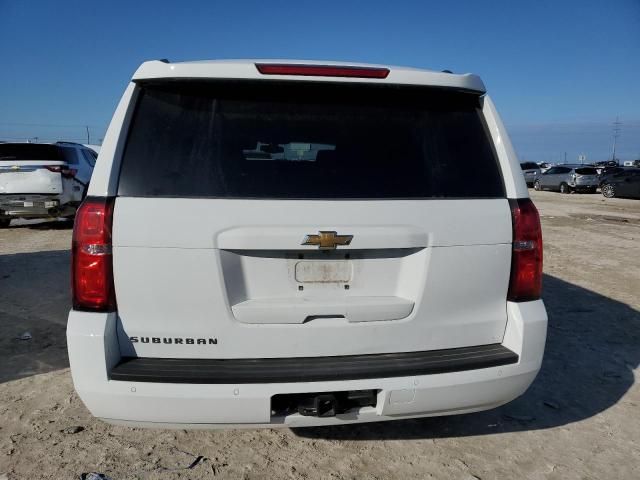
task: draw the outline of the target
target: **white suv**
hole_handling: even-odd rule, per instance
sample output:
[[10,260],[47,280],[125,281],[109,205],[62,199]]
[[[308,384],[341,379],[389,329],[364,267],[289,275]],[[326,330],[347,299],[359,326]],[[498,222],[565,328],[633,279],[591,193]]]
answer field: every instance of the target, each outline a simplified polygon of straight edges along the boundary
[[539,219],[505,129],[479,77],[396,67],[289,61],[236,61],[182,63],[148,62],[139,67],[114,114],[87,197],[76,218],[73,241],[73,306],[66,331],[74,385],[92,414],[113,423],[154,426],[209,427],[237,425],[270,426],[311,426],[473,412],[496,407],[524,393],[541,367],[548,320],[541,295],[542,243]]
[[40,218],[73,216],[86,193],[98,155],[91,149],[79,144],[68,142],[58,142],[54,144],[9,143],[0,143],[0,227],[8,227],[12,218]]

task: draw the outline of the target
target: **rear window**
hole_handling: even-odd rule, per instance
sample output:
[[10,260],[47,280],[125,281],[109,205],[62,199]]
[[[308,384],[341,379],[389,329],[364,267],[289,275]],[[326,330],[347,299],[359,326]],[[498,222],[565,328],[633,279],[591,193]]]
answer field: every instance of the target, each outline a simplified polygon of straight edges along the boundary
[[52,160],[59,161],[64,159],[58,147],[48,144],[38,144],[20,143],[16,144],[6,143],[0,143],[0,161],[6,161],[15,160],[19,161],[24,160]]
[[61,147],[60,149],[62,150],[63,156],[65,160],[68,164],[75,164],[79,163],[78,157],[75,148],[65,147]]
[[522,170],[537,169],[540,167],[535,163],[531,162],[524,162],[526,163],[521,163],[521,166]]
[[576,168],[575,171],[577,174],[582,175],[597,175],[597,170],[594,168]]
[[123,156],[118,193],[122,196],[313,199],[332,198],[486,198],[505,197],[502,179],[476,95],[443,90],[339,84],[288,83],[273,82],[197,83],[192,81],[142,85]]
[[95,166],[96,159],[95,152],[92,151],[87,149],[83,149],[81,152],[85,160],[91,167]]

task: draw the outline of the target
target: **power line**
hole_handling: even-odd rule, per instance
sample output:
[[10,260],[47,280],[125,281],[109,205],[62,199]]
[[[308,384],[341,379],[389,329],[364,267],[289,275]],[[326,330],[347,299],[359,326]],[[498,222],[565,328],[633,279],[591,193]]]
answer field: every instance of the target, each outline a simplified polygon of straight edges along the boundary
[[0,122],[0,125],[18,126],[29,127],[35,127],[68,128],[84,128],[88,126],[93,129],[106,129],[107,125],[106,124],[101,126],[82,124],[44,124],[28,123],[6,122]]
[[621,130],[622,122],[620,122],[618,116],[616,116],[616,121],[612,123],[613,127],[613,142],[612,157],[612,161],[616,161],[616,148],[617,140],[620,135]]

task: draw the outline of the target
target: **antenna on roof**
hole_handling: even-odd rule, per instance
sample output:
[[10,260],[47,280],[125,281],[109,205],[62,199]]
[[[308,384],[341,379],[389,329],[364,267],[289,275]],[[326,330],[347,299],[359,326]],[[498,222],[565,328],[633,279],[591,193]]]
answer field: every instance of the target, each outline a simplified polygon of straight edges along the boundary
[[446,73],[450,74],[454,73],[450,70],[446,69],[441,71],[443,72],[441,73]]
[[171,62],[168,59],[164,58],[162,59],[157,60],[163,63],[167,63],[167,64]]

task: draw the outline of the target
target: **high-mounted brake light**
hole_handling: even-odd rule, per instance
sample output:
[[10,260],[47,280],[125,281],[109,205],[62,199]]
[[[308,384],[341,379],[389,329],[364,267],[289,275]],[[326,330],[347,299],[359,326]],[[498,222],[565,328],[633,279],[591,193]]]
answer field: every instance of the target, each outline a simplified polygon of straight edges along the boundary
[[513,232],[512,263],[508,297],[508,301],[521,302],[540,299],[542,287],[542,277],[543,255],[542,235],[538,211],[532,201],[528,199],[509,199],[512,216]]
[[111,234],[113,217],[114,198],[105,198],[87,197],[77,211],[74,225],[72,247],[72,286],[73,308],[77,310],[84,310],[106,312],[116,310],[116,303],[113,276],[112,253],[112,238]]
[[390,70],[386,68],[372,67],[344,66],[315,65],[303,64],[262,64],[256,63],[256,67],[261,74],[268,75],[287,75],[310,76],[341,77],[367,78],[384,79],[388,76]]

